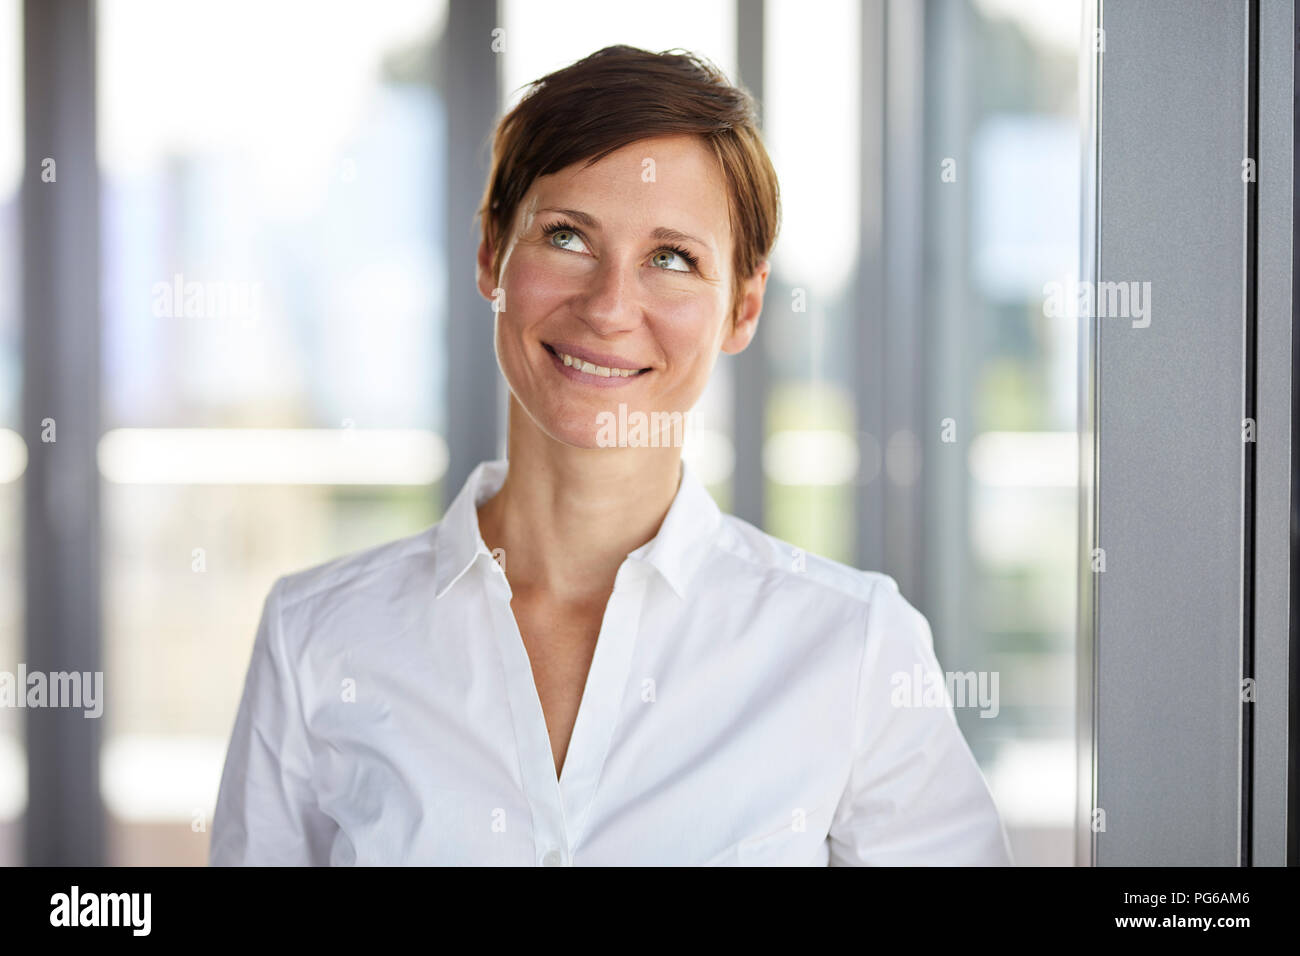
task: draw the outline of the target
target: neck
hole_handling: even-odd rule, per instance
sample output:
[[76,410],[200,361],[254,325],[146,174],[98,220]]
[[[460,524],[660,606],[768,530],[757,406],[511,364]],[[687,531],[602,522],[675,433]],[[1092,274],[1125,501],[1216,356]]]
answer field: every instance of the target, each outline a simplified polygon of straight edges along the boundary
[[506,574],[513,590],[540,590],[561,601],[583,601],[606,596],[626,555],[655,537],[678,489],[680,470],[680,448],[579,448],[563,444],[542,433],[511,395],[508,414],[508,474],[499,492],[478,508],[480,532],[489,550],[504,549]]

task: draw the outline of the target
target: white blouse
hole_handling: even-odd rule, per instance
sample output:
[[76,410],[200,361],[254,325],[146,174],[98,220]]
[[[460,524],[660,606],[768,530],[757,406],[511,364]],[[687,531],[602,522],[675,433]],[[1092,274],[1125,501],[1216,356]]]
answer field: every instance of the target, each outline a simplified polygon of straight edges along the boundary
[[657,536],[623,561],[607,606],[560,778],[525,648],[512,613],[509,581],[479,535],[476,506],[501,487],[505,460],[480,463],[439,522],[416,534],[278,578],[266,597],[221,782],[211,833],[211,864],[338,865],[1005,865],[1011,862],[1007,839],[992,797],[945,698],[938,706],[896,706],[898,674],[943,682],[926,619],[901,596],[893,579],[806,554],[719,510],[689,466]]

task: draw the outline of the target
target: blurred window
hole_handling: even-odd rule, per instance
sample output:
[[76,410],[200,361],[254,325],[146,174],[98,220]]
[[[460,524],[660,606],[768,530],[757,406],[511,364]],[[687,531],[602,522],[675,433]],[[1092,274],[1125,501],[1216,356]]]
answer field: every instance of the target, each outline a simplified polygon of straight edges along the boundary
[[205,863],[207,828],[262,600],[276,576],[416,531],[438,518],[446,459],[443,391],[445,107],[435,80],[446,8],[439,0],[368,2],[113,1],[99,4],[99,150],[102,175],[104,426],[99,455],[103,483],[104,659],[108,701],[100,784],[109,816],[109,863]]
[[[1078,327],[1075,320],[1044,315],[1045,285],[1077,275],[1079,256],[1081,138],[1079,56],[1083,12],[1080,0],[969,0],[932,6],[938,15],[927,29],[948,39],[932,43],[926,78],[928,126],[926,220],[932,339],[962,342],[956,367],[931,368],[931,389],[953,395],[952,378],[958,385],[966,465],[962,501],[929,503],[930,513],[964,515],[959,523],[936,522],[928,531],[927,553],[951,555],[951,562],[929,568],[927,591],[943,600],[931,618],[945,671],[986,671],[999,677],[997,717],[986,720],[976,708],[958,708],[958,721],[982,765],[1008,827],[1017,864],[1074,864],[1076,620],[1078,554]],[[940,178],[941,162],[956,159],[956,182]]]
[[862,183],[861,128],[861,4],[852,0],[829,0],[814,9],[788,0],[769,0],[765,12],[764,137],[780,180],[783,216],[765,303],[763,340],[770,388],[766,412],[766,435],[761,466],[767,480],[765,530],[807,551],[851,564],[855,561],[854,518],[860,470],[853,386],[862,375],[853,363],[856,322],[863,316],[855,298],[859,260],[860,198]]

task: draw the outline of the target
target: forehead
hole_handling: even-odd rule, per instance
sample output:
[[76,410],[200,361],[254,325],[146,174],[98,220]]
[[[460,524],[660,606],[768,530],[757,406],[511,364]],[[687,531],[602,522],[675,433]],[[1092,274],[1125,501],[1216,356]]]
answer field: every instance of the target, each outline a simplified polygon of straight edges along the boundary
[[730,239],[729,206],[726,185],[717,155],[696,136],[678,135],[643,139],[616,150],[589,167],[582,161],[534,181],[522,205],[528,218],[540,207],[559,206],[579,209],[594,216],[604,228],[629,228],[647,231],[664,225],[701,238],[721,254]]

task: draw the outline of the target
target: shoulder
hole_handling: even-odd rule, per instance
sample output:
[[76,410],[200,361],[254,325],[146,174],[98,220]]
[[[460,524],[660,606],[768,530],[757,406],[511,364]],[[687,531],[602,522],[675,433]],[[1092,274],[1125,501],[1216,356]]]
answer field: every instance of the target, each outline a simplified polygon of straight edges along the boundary
[[801,549],[736,517],[725,514],[714,542],[713,561],[727,563],[727,569],[713,581],[724,599],[741,604],[780,631],[799,634],[803,642],[834,644],[851,657],[843,658],[846,671],[869,683],[900,670],[909,670],[916,664],[933,667],[933,639],[928,619],[904,597],[895,578],[884,572],[859,569]]
[[732,515],[723,514],[720,528],[714,540],[715,548],[729,558],[742,574],[753,576],[768,585],[778,585],[824,601],[853,604],[865,610],[874,602],[890,599],[891,594],[901,600],[896,580],[886,573],[859,569],[802,549]]
[[420,578],[428,579],[433,559],[433,544],[438,525],[434,524],[416,533],[356,551],[280,576],[271,588],[281,615],[288,616],[305,612],[314,618],[321,612],[335,612],[350,606],[363,610],[391,605],[394,598],[405,593],[419,593]]

